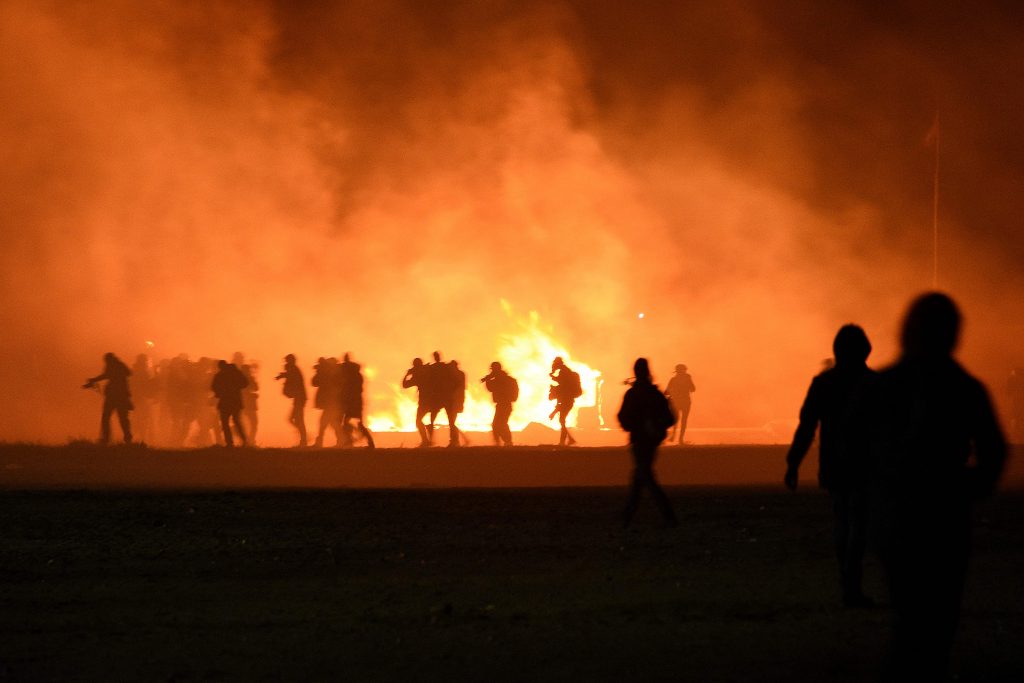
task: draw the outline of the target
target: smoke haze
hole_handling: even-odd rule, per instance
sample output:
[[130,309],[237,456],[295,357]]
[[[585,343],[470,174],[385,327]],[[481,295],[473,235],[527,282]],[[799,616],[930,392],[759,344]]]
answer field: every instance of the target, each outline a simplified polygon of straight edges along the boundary
[[369,414],[378,410],[412,358],[440,348],[474,379],[485,374],[501,335],[516,332],[516,316],[535,311],[561,345],[609,378],[606,404],[618,404],[617,379],[627,377],[635,356],[647,355],[662,384],[677,361],[688,364],[698,386],[691,426],[754,426],[793,417],[840,324],[860,322],[875,344],[874,366],[893,359],[900,314],[911,296],[931,286],[933,148],[924,142],[937,110],[942,118],[939,285],[961,303],[967,320],[961,358],[1000,398],[1009,368],[1021,364],[1024,155],[1019,113],[1024,110],[1024,9],[1013,3],[983,3],[958,11],[923,3],[724,2],[692,7],[673,2],[349,2],[330,8],[288,2],[6,2],[0,3],[0,212],[1,440],[57,441],[96,433],[99,402],[78,387],[112,350],[128,362],[152,340],[155,354],[229,357],[237,349],[262,362],[261,441],[288,444],[285,402],[271,379],[285,353],[295,353],[308,376],[317,356],[351,352],[371,370]]

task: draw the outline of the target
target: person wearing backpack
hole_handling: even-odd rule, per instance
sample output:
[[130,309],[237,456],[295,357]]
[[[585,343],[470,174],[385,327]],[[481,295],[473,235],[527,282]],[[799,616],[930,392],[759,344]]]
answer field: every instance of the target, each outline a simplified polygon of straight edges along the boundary
[[519,397],[519,386],[517,380],[509,375],[502,367],[499,361],[491,362],[491,372],[480,380],[491,394],[495,404],[495,412],[492,424],[492,434],[496,445],[512,446],[512,437],[509,425],[509,420],[512,410],[512,405]]
[[556,401],[555,407],[548,418],[554,418],[557,414],[561,428],[559,446],[570,446],[575,445],[576,441],[571,435],[566,425],[566,419],[574,405],[575,399],[582,395],[582,389],[579,375],[565,364],[561,357],[556,357],[552,364],[552,370],[549,376],[555,383],[549,389],[549,398]]
[[634,365],[635,380],[624,396],[617,418],[623,429],[629,433],[634,465],[631,487],[623,515],[623,526],[629,526],[637,508],[643,488],[648,488],[667,525],[676,526],[678,522],[668,498],[656,480],[653,467],[658,447],[666,437],[668,430],[676,421],[667,398],[652,381],[647,358],[638,358]]

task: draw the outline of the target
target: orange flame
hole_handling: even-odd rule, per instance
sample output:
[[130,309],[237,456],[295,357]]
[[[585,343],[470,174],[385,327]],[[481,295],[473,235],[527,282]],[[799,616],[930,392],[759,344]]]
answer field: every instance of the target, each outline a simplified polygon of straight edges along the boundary
[[[574,359],[567,349],[553,338],[553,330],[541,324],[539,313],[531,310],[526,317],[514,316],[510,303],[501,299],[502,308],[514,324],[514,331],[497,335],[495,356],[507,372],[518,380],[520,391],[519,399],[514,405],[509,427],[514,431],[522,431],[531,421],[557,427],[557,420],[549,418],[555,402],[548,398],[551,364],[555,356],[560,356],[570,368],[579,374],[583,390],[567,420],[568,426],[575,426],[579,409],[597,405],[597,387],[602,374],[583,362]],[[403,389],[396,383],[388,383],[384,394],[375,396],[373,406],[379,406],[367,420],[372,431],[415,431],[416,391]],[[464,412],[457,417],[460,429],[468,431],[490,431],[494,410],[491,394],[468,372],[469,376]],[[377,375],[372,368],[366,368],[368,380]],[[448,424],[442,411],[437,424]]]

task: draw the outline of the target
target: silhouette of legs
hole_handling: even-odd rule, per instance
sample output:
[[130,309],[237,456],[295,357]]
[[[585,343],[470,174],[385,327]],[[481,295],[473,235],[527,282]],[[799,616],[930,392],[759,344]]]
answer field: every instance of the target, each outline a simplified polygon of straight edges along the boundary
[[690,412],[691,404],[687,402],[683,404],[679,407],[678,424],[678,444],[683,446],[685,432],[687,427],[688,417]]
[[460,432],[456,424],[458,413],[455,413],[453,408],[446,406],[444,408],[449,425],[449,447],[458,447],[460,444]]
[[117,414],[123,437],[125,443],[132,443],[132,436],[128,412],[128,407],[108,401],[104,401],[101,419],[101,429],[100,444],[107,445],[110,441],[110,420],[115,411]]
[[495,414],[492,423],[492,431],[495,444],[499,445],[512,446],[512,441],[511,432],[508,424],[512,409],[512,403],[499,403],[495,405]]
[[305,402],[294,399],[292,409],[289,418],[289,422],[298,430],[300,439],[299,443],[299,447],[307,447],[307,435],[304,417],[304,408]]
[[646,488],[650,490],[655,503],[667,524],[674,527],[678,522],[668,497],[657,482],[653,469],[653,465],[656,453],[657,444],[643,444],[634,442],[631,446],[634,459],[634,470],[630,489],[623,515],[623,522],[625,526],[629,526],[637,509],[642,491]]
[[416,421],[417,427],[421,440],[420,446],[423,447],[429,446],[431,441],[431,435],[428,434],[427,427],[424,423],[424,418],[429,412],[428,408],[420,402],[417,408]]
[[957,625],[970,548],[970,514],[968,502],[945,498],[933,505],[917,500],[896,516],[882,549],[882,558],[888,580],[892,604],[896,616],[889,673],[890,680],[942,680],[947,672],[949,655]]
[[229,448],[234,447],[234,441],[230,423],[233,422],[243,446],[247,446],[247,441],[245,433],[243,429],[240,410],[220,410],[220,421],[222,430],[224,437],[225,445]]
[[834,519],[834,536],[836,556],[839,564],[843,602],[848,606],[867,606],[871,601],[862,594],[862,586],[863,561],[866,545],[868,507],[867,492],[860,487],[850,489],[830,489],[829,493],[833,503]]
[[569,445],[570,446],[575,445],[576,441],[571,435],[566,425],[567,417],[573,406],[573,402],[566,402],[556,404],[556,411],[558,415],[561,429],[559,446]]

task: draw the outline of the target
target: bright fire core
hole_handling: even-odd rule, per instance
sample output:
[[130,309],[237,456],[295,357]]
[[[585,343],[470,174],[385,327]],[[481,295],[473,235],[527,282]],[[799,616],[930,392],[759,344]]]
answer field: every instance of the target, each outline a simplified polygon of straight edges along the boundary
[[[531,422],[555,426],[555,420],[549,417],[555,402],[548,398],[551,364],[555,357],[561,357],[571,369],[579,374],[583,390],[567,420],[569,426],[576,425],[580,408],[594,408],[598,403],[602,373],[573,358],[569,351],[552,337],[553,331],[543,326],[537,313],[532,311],[525,317],[513,315],[509,303],[503,300],[502,305],[514,329],[498,336],[495,357],[506,371],[518,380],[520,392],[510,420],[512,431],[521,431]],[[367,379],[372,382],[368,421],[372,431],[415,431],[417,400],[415,389],[403,389],[398,382],[379,383],[373,368],[367,368]],[[490,431],[495,406],[487,390],[471,372],[473,368],[462,367],[467,373],[467,390],[464,412],[458,416],[458,427],[468,431]],[[438,424],[448,424],[442,410],[438,417]],[[374,387],[381,384],[387,387],[382,393],[375,392]]]

